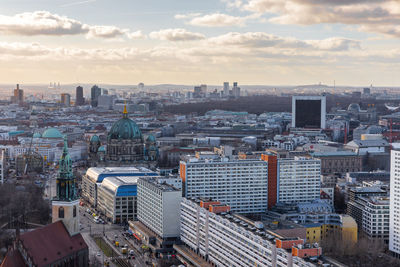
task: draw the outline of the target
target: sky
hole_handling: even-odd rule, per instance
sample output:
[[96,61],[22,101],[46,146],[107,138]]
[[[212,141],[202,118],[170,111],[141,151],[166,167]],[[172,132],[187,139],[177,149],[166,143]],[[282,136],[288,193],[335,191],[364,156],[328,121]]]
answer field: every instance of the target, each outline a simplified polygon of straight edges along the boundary
[[58,82],[65,83],[152,84],[221,84],[225,81],[237,81],[241,84],[254,85],[287,85],[318,84],[360,86],[400,86],[400,1],[380,0],[157,0],[1,0],[0,11],[0,83],[41,83]]

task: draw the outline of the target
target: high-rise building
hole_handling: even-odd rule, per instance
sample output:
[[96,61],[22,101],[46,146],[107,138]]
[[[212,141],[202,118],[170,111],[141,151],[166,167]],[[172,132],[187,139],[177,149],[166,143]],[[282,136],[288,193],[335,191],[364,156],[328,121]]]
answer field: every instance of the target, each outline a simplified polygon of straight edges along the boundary
[[83,94],[83,88],[82,86],[78,86],[77,88],[76,86],[76,100],[75,105],[78,106],[84,105],[85,100]]
[[200,85],[201,89],[201,93],[205,95],[207,95],[207,85],[206,84],[202,84]]
[[61,96],[61,103],[62,105],[67,107],[70,106],[70,102],[71,98],[70,94],[66,93],[62,93]]
[[137,212],[138,221],[130,221],[129,223],[131,231],[142,240],[154,251],[161,254],[173,252],[173,244],[179,240],[180,230],[180,216],[181,190],[167,184],[161,183],[154,179],[148,177],[139,179],[137,183]]
[[311,202],[320,198],[321,180],[321,163],[319,159],[300,157],[296,157],[293,159],[278,159],[278,203],[304,203]]
[[229,86],[229,82],[224,82],[223,85],[223,96],[228,97],[229,95],[229,90],[230,90]]
[[72,160],[68,153],[67,139],[65,136],[64,141],[64,146],[62,155],[59,164],[59,171],[56,186],[57,193],[56,197],[52,200],[52,222],[55,222],[61,220],[64,224],[68,231],[71,236],[79,233],[79,201],[75,184],[75,178],[73,177],[72,164]]
[[307,128],[326,129],[326,96],[292,96],[292,128]]
[[306,267],[318,266],[309,260],[309,257],[316,259],[322,254],[322,248],[315,244],[305,244],[305,240],[296,236],[288,237],[279,236],[270,231],[266,232],[262,222],[256,222],[242,216],[230,212],[229,206],[223,204],[217,201],[212,201],[204,199],[196,199],[192,200],[184,198],[181,203],[181,228],[180,237],[184,245],[173,245],[180,258],[185,261],[189,261],[195,266],[253,266]]
[[240,213],[250,213],[263,212],[267,210],[268,200],[268,162],[260,160],[241,160],[215,157],[214,159],[209,158],[201,159],[194,157],[187,157],[187,159],[180,162],[180,176],[182,180],[182,190],[184,196],[188,198],[195,197],[209,197],[227,204],[231,207],[232,211]]
[[232,93],[235,98],[241,97],[240,96],[240,87],[238,87],[238,83],[236,82],[233,83]]
[[400,257],[400,150],[392,150],[391,153],[390,183],[390,211],[389,234],[389,249],[396,257]]
[[168,184],[160,184],[154,179],[150,179],[140,178],[137,183],[138,211],[138,220],[149,228],[163,238],[178,237],[180,230],[180,225],[179,221],[180,213],[181,191]]
[[274,155],[262,155],[262,160],[267,161],[268,163],[268,209],[272,208],[277,203],[284,203],[288,204],[293,203],[309,203],[320,198],[321,182],[320,183],[321,167],[321,163],[319,159],[309,158],[304,157],[286,158],[281,159]]
[[98,103],[98,98],[102,93],[102,89],[96,85],[94,85],[91,89],[91,103],[92,107],[97,107]]
[[13,103],[19,104],[23,104],[24,100],[24,94],[23,90],[19,88],[19,84],[16,84],[17,88],[15,89],[14,90],[13,95],[11,99]]

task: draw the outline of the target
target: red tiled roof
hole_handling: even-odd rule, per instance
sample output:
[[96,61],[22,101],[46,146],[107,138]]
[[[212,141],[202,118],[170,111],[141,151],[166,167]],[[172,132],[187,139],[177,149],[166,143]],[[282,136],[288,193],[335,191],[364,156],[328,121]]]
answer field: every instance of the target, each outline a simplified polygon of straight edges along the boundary
[[29,256],[31,257],[35,265],[39,266],[44,266],[61,259],[75,252],[88,248],[81,234],[77,234],[73,236],[70,236],[62,221],[58,221],[43,227],[21,235],[20,239]]
[[10,249],[7,253],[0,267],[18,267],[25,266],[25,263],[23,258],[18,249]]

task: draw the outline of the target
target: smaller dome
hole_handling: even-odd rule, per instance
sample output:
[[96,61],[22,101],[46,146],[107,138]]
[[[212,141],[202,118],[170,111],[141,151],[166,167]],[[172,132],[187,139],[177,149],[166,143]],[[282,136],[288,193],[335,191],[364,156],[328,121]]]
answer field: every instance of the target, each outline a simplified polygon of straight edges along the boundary
[[37,132],[33,134],[33,138],[41,138],[42,137],[40,133]]
[[361,110],[361,109],[359,105],[360,104],[354,103],[353,103],[349,105],[347,110],[349,111],[358,112]]
[[99,142],[100,140],[98,136],[97,135],[93,135],[90,139],[90,142],[94,143],[95,142]]
[[60,131],[55,128],[49,128],[43,133],[42,138],[63,138],[63,136]]
[[98,152],[106,152],[105,149],[105,147],[104,146],[100,146],[98,150]]
[[146,140],[148,142],[156,142],[156,140],[154,136],[150,134],[150,136],[149,134]]

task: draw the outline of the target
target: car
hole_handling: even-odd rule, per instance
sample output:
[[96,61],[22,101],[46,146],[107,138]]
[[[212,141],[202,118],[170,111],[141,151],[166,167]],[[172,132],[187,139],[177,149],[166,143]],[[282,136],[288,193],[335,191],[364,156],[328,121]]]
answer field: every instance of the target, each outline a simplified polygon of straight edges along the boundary
[[97,256],[101,256],[100,250],[99,252],[97,252],[96,256],[97,254]]

